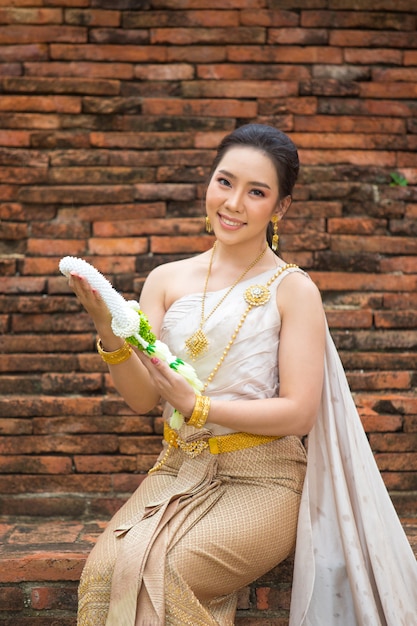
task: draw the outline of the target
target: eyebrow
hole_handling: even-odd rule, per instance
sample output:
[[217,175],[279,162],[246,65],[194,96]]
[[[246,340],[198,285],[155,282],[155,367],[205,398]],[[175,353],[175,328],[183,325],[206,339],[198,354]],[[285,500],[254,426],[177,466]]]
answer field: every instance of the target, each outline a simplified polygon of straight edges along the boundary
[[[257,181],[249,181],[249,184],[254,186],[259,187],[265,188],[271,190],[270,186],[263,182]],[[221,169],[222,170],[218,170],[218,172],[224,174],[230,178],[235,180],[237,177],[233,174],[227,170]]]

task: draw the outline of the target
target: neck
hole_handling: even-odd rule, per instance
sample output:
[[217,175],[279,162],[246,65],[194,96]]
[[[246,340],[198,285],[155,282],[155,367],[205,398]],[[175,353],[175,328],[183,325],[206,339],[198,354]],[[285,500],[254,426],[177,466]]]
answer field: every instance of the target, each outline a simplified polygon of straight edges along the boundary
[[[227,264],[231,267],[244,268],[252,261],[256,259],[264,251],[268,244],[266,240],[260,240],[256,243],[240,245],[227,245],[218,240],[215,243],[215,261],[217,265]],[[266,250],[265,257],[268,253],[268,250]]]

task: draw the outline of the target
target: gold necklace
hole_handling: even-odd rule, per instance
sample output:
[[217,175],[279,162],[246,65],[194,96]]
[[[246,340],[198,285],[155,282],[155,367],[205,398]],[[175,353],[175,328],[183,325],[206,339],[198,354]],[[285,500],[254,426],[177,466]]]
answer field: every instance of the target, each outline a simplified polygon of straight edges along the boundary
[[266,252],[268,245],[265,246],[260,255],[258,255],[232,285],[206,317],[205,314],[205,302],[209,278],[211,274],[212,265],[217,242],[215,242],[213,246],[203,292],[201,307],[201,316],[199,328],[185,341],[186,350],[193,361],[208,349],[209,343],[208,339],[203,330],[203,327],[206,322],[221,305],[231,292],[245,276],[262,258]]
[[244,294],[244,298],[248,305],[238,323],[232,335],[219,360],[207,378],[202,391],[204,392],[212,381],[230,350],[251,309],[256,306],[262,306],[268,302],[270,298],[270,294],[269,287],[284,271],[290,268],[298,268],[297,264],[286,264],[278,269],[276,273],[267,281],[266,285],[253,285],[246,289]]
[[[209,385],[212,381],[221,366],[232,346],[251,309],[256,306],[262,306],[270,300],[270,294],[269,287],[284,271],[290,268],[298,268],[297,264],[287,264],[278,269],[276,273],[269,279],[265,285],[253,285],[246,289],[244,293],[244,298],[248,305],[238,323],[232,335],[219,360],[209,375],[204,385],[202,392],[204,393]],[[164,465],[174,446],[173,440],[170,439],[166,450],[162,458],[147,472],[150,474],[158,470]]]

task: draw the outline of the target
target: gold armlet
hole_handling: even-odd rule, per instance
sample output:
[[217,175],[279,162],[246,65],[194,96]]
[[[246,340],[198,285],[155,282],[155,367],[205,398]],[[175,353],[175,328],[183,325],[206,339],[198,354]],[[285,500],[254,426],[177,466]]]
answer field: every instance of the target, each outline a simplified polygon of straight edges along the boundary
[[110,365],[114,365],[122,363],[128,359],[131,355],[132,351],[132,347],[125,341],[121,348],[114,351],[108,352],[103,350],[101,343],[101,339],[98,337],[96,345],[98,353],[105,362]]
[[196,399],[193,411],[190,417],[186,423],[196,428],[202,428],[205,424],[207,420],[210,408],[211,401],[209,397],[201,395],[196,395]]

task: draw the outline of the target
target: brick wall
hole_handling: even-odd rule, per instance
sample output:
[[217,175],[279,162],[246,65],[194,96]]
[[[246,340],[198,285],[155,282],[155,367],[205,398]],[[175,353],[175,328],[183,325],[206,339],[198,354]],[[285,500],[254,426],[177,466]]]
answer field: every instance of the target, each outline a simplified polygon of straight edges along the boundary
[[0,386],[0,512],[9,513],[91,515],[110,514],[138,483],[160,450],[160,415],[134,415],[115,393],[108,375],[94,348],[93,327],[58,273],[58,262],[64,254],[84,257],[105,273],[125,296],[137,298],[145,275],[155,265],[208,249],[212,239],[204,233],[202,199],[208,169],[219,139],[238,124],[254,120],[270,123],[289,133],[300,148],[302,170],[293,206],[281,230],[283,257],[306,268],[321,288],[330,324],[376,458],[388,488],[397,494],[397,505],[417,488],[417,330],[417,45],[415,0],[228,0],[110,0],[52,0],[48,2],[0,1],[0,325],[1,333]]

